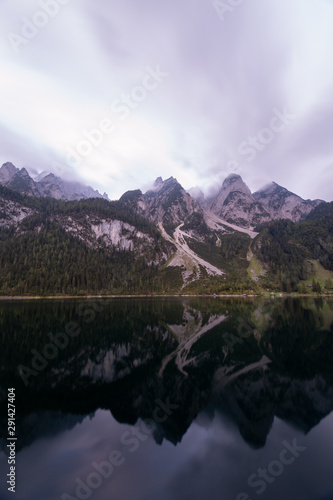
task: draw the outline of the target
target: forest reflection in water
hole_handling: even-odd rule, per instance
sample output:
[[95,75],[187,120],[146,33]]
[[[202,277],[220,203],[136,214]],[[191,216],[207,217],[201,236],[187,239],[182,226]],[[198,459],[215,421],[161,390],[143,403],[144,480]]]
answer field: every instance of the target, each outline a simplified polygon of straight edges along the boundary
[[[81,451],[93,458],[96,438],[102,450],[110,440],[109,427],[113,428],[120,441],[125,427],[150,424],[149,447],[159,443],[162,463],[172,454],[174,464],[190,456],[190,435],[197,442],[204,439],[206,452],[210,457],[222,453],[218,445],[233,436],[243,457],[250,457],[235,466],[233,454],[222,454],[226,468],[210,481],[205,475],[199,483],[195,468],[188,471],[189,481],[197,484],[191,498],[199,498],[199,492],[210,490],[210,498],[236,498],[238,493],[235,484],[243,485],[244,497],[256,494],[255,487],[247,484],[247,469],[251,471],[248,460],[260,457],[260,452],[274,458],[275,445],[281,448],[288,437],[291,446],[296,435],[305,437],[316,427],[324,428],[333,408],[333,301],[329,299],[279,299],[157,298],[153,299],[45,300],[32,302],[14,301],[0,303],[2,384],[2,404],[8,387],[16,386],[17,398],[18,457],[25,462],[24,469],[29,470],[25,457],[46,440],[52,443],[50,461],[54,459],[65,434],[68,438],[61,451],[66,457],[74,443],[89,441],[88,436],[95,444],[90,448],[84,445]],[[48,498],[61,498],[65,484],[71,485],[70,473],[62,471],[48,479]],[[175,484],[178,471],[174,470],[168,493],[159,491],[158,498],[189,498],[189,491]],[[308,498],[316,500],[329,490],[330,479],[327,474],[327,486],[324,478],[319,489],[316,477],[312,477],[307,492]],[[136,492],[128,493],[128,486],[119,479],[116,498],[142,498],[139,486]],[[158,452],[151,449],[149,457],[140,450],[140,467],[152,468],[151,457]],[[269,493],[267,480],[267,498],[293,497],[272,485]],[[96,492],[96,498],[106,498],[114,491],[109,483]],[[86,471],[82,458],[72,458],[70,470]],[[296,466],[293,475],[295,484],[291,491],[299,494]],[[321,452],[326,458],[330,444],[325,442]],[[6,419],[1,419],[2,435],[6,435]],[[261,478],[252,478],[259,492]],[[34,498],[39,498],[37,490],[32,487]],[[35,460],[43,462],[43,451]],[[161,490],[163,480],[154,486]],[[218,491],[223,486],[227,496]],[[73,481],[71,496],[75,490],[74,476]],[[131,466],[129,458],[124,468]]]

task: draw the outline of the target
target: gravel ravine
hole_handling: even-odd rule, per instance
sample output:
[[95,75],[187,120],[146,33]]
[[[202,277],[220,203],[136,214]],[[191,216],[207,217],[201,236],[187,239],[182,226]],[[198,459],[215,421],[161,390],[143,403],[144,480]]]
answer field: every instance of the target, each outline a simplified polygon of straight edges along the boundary
[[259,234],[251,229],[243,228],[239,226],[232,224],[229,223],[225,221],[212,212],[208,211],[204,212],[206,222],[209,227],[214,230],[221,230],[221,228],[220,224],[224,224],[222,225],[229,227],[234,230],[240,232],[247,234],[253,239]]
[[180,224],[175,230],[174,237],[169,236],[166,232],[161,221],[159,227],[164,238],[175,245],[177,249],[177,251],[173,258],[169,263],[168,266],[176,267],[177,266],[185,268],[182,274],[184,283],[183,288],[189,283],[198,279],[201,277],[199,264],[206,270],[209,275],[221,276],[225,274],[223,271],[201,258],[193,251],[189,248],[184,237],[190,237],[180,229],[184,224]]

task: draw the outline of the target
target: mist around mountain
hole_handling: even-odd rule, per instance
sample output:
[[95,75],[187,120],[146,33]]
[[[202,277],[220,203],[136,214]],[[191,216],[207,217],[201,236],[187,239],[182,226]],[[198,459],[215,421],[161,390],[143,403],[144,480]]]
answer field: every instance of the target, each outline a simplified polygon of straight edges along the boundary
[[207,200],[206,205],[210,210],[229,222],[238,224],[246,227],[251,226],[253,227],[260,223],[280,219],[288,219],[297,222],[301,220],[315,208],[323,200],[304,200],[300,197],[274,182],[270,183],[254,193],[253,194],[238,174],[230,174],[224,181],[220,190],[216,196],[211,199]]
[[26,195],[39,197],[40,196],[44,197],[48,196],[56,199],[69,201],[90,198],[102,198],[109,199],[105,192],[102,196],[100,193],[89,186],[86,186],[77,182],[71,182],[65,181],[61,178],[51,173],[44,172],[33,179],[25,168],[20,169],[16,167],[11,163],[7,161],[0,169],[0,184]]
[[292,292],[332,293],[333,276],[333,204],[315,200],[305,200],[273,182],[253,194],[238,174],[229,175],[215,195],[207,200],[197,189],[195,198],[172,177],[164,181],[160,176],[145,194],[140,190],[128,191],[117,201],[110,201],[89,187],[66,182],[52,174],[42,175],[34,181],[24,168],[20,170],[8,162],[0,168],[0,291],[1,295],[24,294],[49,295],[98,293],[105,294],[168,294],[172,293],[193,294]]

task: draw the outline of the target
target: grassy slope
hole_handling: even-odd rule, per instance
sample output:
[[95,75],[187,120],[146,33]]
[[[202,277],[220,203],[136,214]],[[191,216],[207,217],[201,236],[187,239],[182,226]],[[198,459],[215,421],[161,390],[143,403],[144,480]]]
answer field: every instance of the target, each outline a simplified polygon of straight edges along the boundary
[[307,286],[312,284],[312,280],[318,281],[322,287],[325,286],[325,281],[329,279],[333,280],[333,272],[326,269],[322,266],[318,260],[309,260],[308,263],[308,280],[304,280],[300,283],[304,283]]
[[255,256],[251,250],[249,250],[247,258],[249,262],[249,265],[247,269],[247,272],[249,276],[253,281],[258,282],[260,277],[265,276],[267,272],[262,262]]

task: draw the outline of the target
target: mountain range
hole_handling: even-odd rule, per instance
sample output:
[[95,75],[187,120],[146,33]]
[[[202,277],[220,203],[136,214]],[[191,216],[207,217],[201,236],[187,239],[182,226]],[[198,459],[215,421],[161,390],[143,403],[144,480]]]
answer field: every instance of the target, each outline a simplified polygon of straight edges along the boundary
[[102,198],[109,199],[105,192],[102,196],[100,193],[89,186],[85,186],[79,183],[65,181],[61,178],[51,173],[44,172],[38,175],[35,180],[30,176],[26,168],[19,169],[9,162],[6,162],[0,169],[0,184],[30,196],[49,196],[56,199],[67,200],[78,200],[84,198]]
[[[173,176],[164,181],[160,176],[145,194],[141,190],[127,191],[118,201],[109,201],[106,195],[77,183],[69,183],[54,175],[44,173],[33,179],[25,168],[18,169],[10,163],[5,163],[0,170],[0,294],[23,293],[73,294],[89,292],[110,293],[207,293],[281,291],[303,291],[315,285],[318,292],[323,286],[328,292],[333,275],[333,205],[319,200],[305,200],[273,182],[253,194],[238,174],[229,174],[214,197],[206,198],[201,193],[187,192]],[[314,278],[318,281],[309,285],[309,278]]]
[[236,223],[242,226],[254,225],[272,220],[281,219],[289,219],[296,223],[303,218],[322,202],[322,200],[303,200],[302,198],[273,182],[252,194],[248,187],[239,175],[235,174],[231,174],[225,180],[219,193],[212,200],[207,200],[206,205],[213,212],[230,222]]

